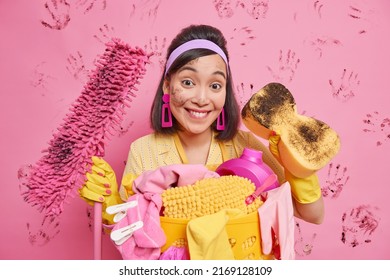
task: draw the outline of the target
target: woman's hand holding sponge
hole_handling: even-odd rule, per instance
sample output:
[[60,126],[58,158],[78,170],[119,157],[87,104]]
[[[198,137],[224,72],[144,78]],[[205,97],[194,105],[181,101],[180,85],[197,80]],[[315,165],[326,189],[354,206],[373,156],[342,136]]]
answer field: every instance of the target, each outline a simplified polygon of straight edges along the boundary
[[340,146],[340,142],[338,134],[325,123],[316,119],[298,114],[295,101],[289,90],[279,83],[270,83],[255,93],[243,108],[241,113],[244,124],[251,132],[269,141],[269,149],[285,169],[286,180],[290,182],[294,198],[299,202],[303,204],[314,202],[321,196],[321,191],[317,175],[315,173],[327,164],[338,153]]

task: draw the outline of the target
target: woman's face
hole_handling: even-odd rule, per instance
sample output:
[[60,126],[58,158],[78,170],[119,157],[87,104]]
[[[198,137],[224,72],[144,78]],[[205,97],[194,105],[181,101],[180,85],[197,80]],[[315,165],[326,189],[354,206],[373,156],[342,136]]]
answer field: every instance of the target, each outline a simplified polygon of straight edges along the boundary
[[170,81],[165,81],[164,86],[164,92],[170,94],[170,108],[172,113],[184,131],[190,134],[200,134],[209,130],[212,123],[216,120],[224,105],[226,96],[226,92],[227,74],[225,62],[218,54],[201,57],[191,61],[182,67],[175,73],[171,75]]

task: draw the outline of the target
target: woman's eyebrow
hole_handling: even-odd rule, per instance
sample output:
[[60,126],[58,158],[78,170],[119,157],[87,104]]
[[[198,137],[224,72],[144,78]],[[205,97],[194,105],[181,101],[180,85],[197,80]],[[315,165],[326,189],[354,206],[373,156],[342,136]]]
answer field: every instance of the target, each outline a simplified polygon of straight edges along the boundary
[[[184,66],[177,72],[183,72],[181,71],[187,70],[192,71],[197,73],[198,71],[198,70],[190,66]],[[226,74],[222,71],[218,70],[212,73],[214,75],[218,75],[222,76],[226,81]]]
[[182,66],[184,67],[180,68],[178,72],[181,72],[185,70],[189,70],[194,72],[198,72],[196,69],[190,66]]
[[221,75],[226,81],[226,76],[224,72],[222,71],[218,71],[220,70],[216,71],[212,74],[215,75]]

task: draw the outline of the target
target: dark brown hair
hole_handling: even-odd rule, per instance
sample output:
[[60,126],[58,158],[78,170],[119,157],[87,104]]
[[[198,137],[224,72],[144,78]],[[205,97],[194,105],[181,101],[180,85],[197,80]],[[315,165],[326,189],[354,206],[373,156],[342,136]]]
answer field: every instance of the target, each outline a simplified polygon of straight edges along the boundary
[[[167,76],[162,75],[152,106],[150,115],[151,125],[155,132],[165,134],[172,134],[180,129],[176,119],[172,115],[173,125],[171,128],[162,128],[161,123],[161,119],[163,88],[164,78],[170,79],[170,76],[177,71],[183,66],[194,59],[216,53],[211,50],[205,49],[192,49],[181,54],[172,64],[166,75]],[[221,31],[214,27],[207,25],[190,25],[182,30],[172,41],[167,51],[167,59],[172,52],[179,46],[191,40],[198,39],[205,39],[213,42],[219,46],[225,53],[229,62],[229,57],[226,45],[226,40]],[[236,134],[238,129],[240,113],[238,104],[235,98],[234,89],[229,65],[227,65],[228,69],[227,83],[226,86],[226,97],[224,106],[225,114],[225,129],[222,131],[216,131],[216,120],[212,126],[213,130],[217,132],[216,139],[224,141],[232,139]]]

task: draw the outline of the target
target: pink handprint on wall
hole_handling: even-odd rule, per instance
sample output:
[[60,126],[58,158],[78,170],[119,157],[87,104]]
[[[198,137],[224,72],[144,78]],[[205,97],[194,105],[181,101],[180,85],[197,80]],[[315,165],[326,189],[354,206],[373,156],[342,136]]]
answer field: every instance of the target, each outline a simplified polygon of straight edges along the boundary
[[342,45],[340,40],[331,37],[314,35],[310,38],[306,40],[307,44],[312,48],[317,55],[319,59],[323,57],[323,55],[326,51],[328,49],[332,47],[338,47]]
[[160,40],[156,35],[154,38],[150,38],[149,43],[149,44],[144,46],[144,49],[148,52],[153,54],[152,60],[154,56],[155,57],[157,58],[161,72],[163,72],[165,67],[165,64],[166,60],[164,54],[165,54],[167,39],[168,38],[164,37]]
[[302,257],[307,256],[311,254],[314,246],[314,241],[317,235],[316,233],[312,233],[309,237],[305,237],[303,236],[301,228],[299,222],[296,221],[295,225],[296,229],[297,235],[295,239],[295,245],[294,247],[296,255]]
[[267,0],[263,1],[259,0],[247,0],[246,9],[247,13],[253,18],[256,19],[262,18],[265,19],[269,9],[269,1]]
[[[49,242],[60,232],[59,227],[59,221],[57,217],[51,216],[53,217],[43,217],[41,224],[37,226],[38,227],[33,229],[32,222],[27,222],[26,224],[28,236],[28,240],[31,245],[44,246]],[[34,170],[32,164],[25,164],[20,167],[17,172],[17,176],[19,181],[19,190],[21,194],[28,188],[28,181],[32,171]]]
[[109,24],[104,24],[103,26],[99,28],[99,31],[97,35],[96,33],[93,37],[100,42],[100,43],[105,44],[113,38],[118,36],[115,36],[115,31],[114,27],[110,26],[107,25]]
[[50,0],[52,1],[47,1],[44,6],[50,16],[50,20],[46,21],[45,20],[41,20],[42,25],[48,28],[52,29],[61,30],[65,28],[68,24],[70,21],[70,4],[65,0]]
[[42,224],[39,226],[37,230],[34,230],[29,222],[26,224],[28,233],[28,240],[31,245],[43,246],[50,242],[55,236],[59,234],[60,230],[59,229],[59,223],[60,225],[58,218],[54,217],[50,217],[44,219]]
[[247,26],[243,26],[245,27],[238,28],[234,28],[233,33],[234,34],[230,36],[230,40],[237,43],[241,46],[245,46],[251,41],[255,40],[256,38],[257,37],[253,35],[253,29]]
[[40,62],[35,68],[31,75],[30,80],[30,85],[34,87],[35,88],[40,88],[44,90],[40,95],[45,96],[45,91],[47,90],[47,86],[49,82],[49,80],[53,80],[55,78],[54,77],[46,73],[47,72],[43,69],[46,62]]
[[347,69],[343,69],[343,71],[340,78],[339,77],[339,81],[337,84],[331,79],[329,79],[329,85],[331,86],[332,94],[333,97],[343,102],[346,102],[355,96],[356,91],[360,84],[360,81],[358,77],[358,74],[353,72],[354,71],[347,71]]
[[86,69],[85,64],[83,60],[83,57],[79,51],[78,50],[76,55],[74,55],[70,54],[67,58],[67,64],[66,68],[69,73],[77,80],[87,78],[88,74],[88,70]]
[[148,20],[152,20],[153,21],[157,16],[158,12],[161,2],[161,0],[135,0],[132,5],[131,12],[130,10],[130,14],[133,18],[137,13],[139,15],[141,20],[143,20],[146,16]]
[[241,108],[246,104],[252,94],[254,86],[251,82],[248,86],[248,84],[244,84],[242,81],[240,84],[236,86],[236,90],[235,95],[237,96],[237,100]]
[[215,8],[217,11],[219,17],[222,18],[229,18],[233,16],[234,14],[234,9],[236,5],[232,4],[232,2],[235,2],[237,5],[237,1],[225,0],[213,0],[213,4]]
[[372,20],[376,19],[376,16],[374,11],[369,7],[367,6],[371,3],[370,2],[362,1],[352,1],[352,3],[348,6],[347,13],[348,18],[351,19],[358,29],[357,33],[360,34],[366,34],[368,31],[368,27],[372,24]]
[[390,118],[381,116],[378,111],[374,111],[371,115],[371,113],[366,114],[366,118],[362,120],[365,125],[367,127],[363,129],[363,132],[367,132],[375,134],[375,135],[380,139],[376,141],[376,145],[379,146],[383,145],[385,141],[386,142],[390,140]]
[[334,168],[332,162],[328,165],[328,169],[327,178],[324,185],[321,187],[323,197],[338,198],[343,189],[349,180],[350,177],[347,174],[347,167],[341,168],[341,164],[337,164]]
[[342,225],[341,242],[349,246],[354,247],[366,243],[370,243],[372,240],[372,235],[377,228],[379,224],[379,219],[376,213],[374,213],[378,211],[378,208],[368,205],[361,205],[354,208],[342,214]]
[[105,10],[107,6],[107,1],[105,0],[78,0],[76,3],[76,7],[84,9],[84,14],[88,13],[90,11],[95,7],[97,7],[94,5],[98,3],[96,2],[100,2],[103,11],[104,10]]
[[213,5],[217,12],[219,17],[223,19],[231,18],[234,14],[237,8],[241,8],[245,10],[248,15],[254,19],[265,18],[268,12],[269,8],[269,0],[238,0],[234,1],[230,0],[213,0]]
[[279,61],[278,59],[279,64],[277,67],[273,68],[269,66],[267,66],[268,71],[269,71],[275,80],[281,83],[291,82],[293,79],[298,68],[299,62],[300,64],[300,59],[295,56],[295,52],[289,49],[287,52],[287,54],[283,54],[283,50],[280,50],[279,55]]
[[324,5],[323,5],[321,1],[316,0],[315,2],[314,0],[313,6],[314,10],[318,15],[319,18],[322,18],[322,9]]

